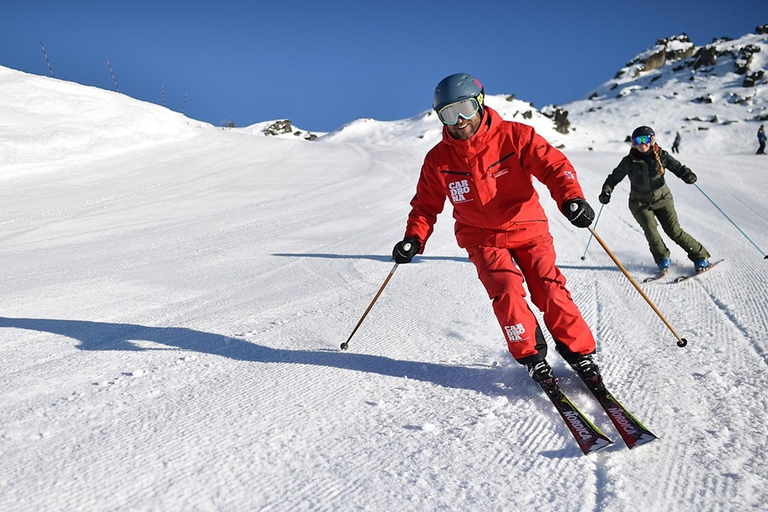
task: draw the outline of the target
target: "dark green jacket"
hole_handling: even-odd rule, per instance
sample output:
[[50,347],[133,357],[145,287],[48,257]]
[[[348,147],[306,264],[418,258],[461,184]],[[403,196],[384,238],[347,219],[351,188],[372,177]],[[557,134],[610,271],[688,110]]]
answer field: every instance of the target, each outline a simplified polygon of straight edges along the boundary
[[[629,176],[631,187],[629,197],[630,204],[636,204],[649,205],[666,198],[671,198],[671,193],[665,182],[666,173],[660,176],[658,170],[658,165],[652,150],[643,155],[633,147],[606,179],[601,190],[610,194],[613,190],[625,177]],[[659,156],[664,168],[681,178],[691,172],[691,170],[671,156],[667,151],[659,148]]]

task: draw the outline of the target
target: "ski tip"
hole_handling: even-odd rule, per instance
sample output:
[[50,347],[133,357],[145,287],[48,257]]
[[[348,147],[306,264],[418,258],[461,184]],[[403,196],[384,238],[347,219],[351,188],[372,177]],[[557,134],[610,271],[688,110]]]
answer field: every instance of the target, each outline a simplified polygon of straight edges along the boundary
[[628,449],[632,449],[645,444],[649,443],[658,439],[659,438],[650,432],[644,432],[642,436],[635,440],[631,445],[627,444]]
[[601,451],[615,443],[612,440],[606,437],[598,437],[595,441],[588,446],[581,446],[584,455],[587,455]]

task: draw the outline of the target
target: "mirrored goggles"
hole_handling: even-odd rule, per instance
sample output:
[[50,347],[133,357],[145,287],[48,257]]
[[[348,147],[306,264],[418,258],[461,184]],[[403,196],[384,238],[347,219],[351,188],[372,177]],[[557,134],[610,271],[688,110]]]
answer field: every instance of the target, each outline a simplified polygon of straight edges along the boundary
[[650,144],[652,139],[652,136],[648,135],[642,135],[634,138],[634,144],[637,145],[646,144]]
[[476,98],[469,98],[448,105],[440,109],[437,113],[441,122],[446,125],[455,125],[458,121],[459,117],[469,120],[479,111],[479,104]]

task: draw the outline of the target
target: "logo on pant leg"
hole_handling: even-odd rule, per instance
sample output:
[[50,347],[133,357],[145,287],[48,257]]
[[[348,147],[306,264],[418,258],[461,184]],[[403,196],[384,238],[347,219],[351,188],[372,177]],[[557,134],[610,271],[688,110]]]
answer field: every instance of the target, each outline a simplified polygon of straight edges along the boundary
[[526,332],[524,327],[522,323],[519,323],[515,325],[503,326],[509,341],[512,342],[517,342],[523,340],[522,334]]

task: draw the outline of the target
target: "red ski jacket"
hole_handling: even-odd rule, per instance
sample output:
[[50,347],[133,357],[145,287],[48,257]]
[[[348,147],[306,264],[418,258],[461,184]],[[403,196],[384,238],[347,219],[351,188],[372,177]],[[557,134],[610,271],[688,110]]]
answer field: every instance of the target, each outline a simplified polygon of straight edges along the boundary
[[422,253],[447,196],[453,205],[455,222],[455,234],[459,246],[465,248],[478,246],[509,247],[548,233],[548,221],[532,181],[533,175],[546,186],[559,208],[568,200],[584,197],[573,167],[564,154],[552,146],[529,125],[502,120],[499,114],[489,107],[484,107],[484,117],[477,132],[469,140],[457,140],[450,136],[444,126],[442,141],[429,151],[422,167],[404,237],[415,236],[422,242]]

